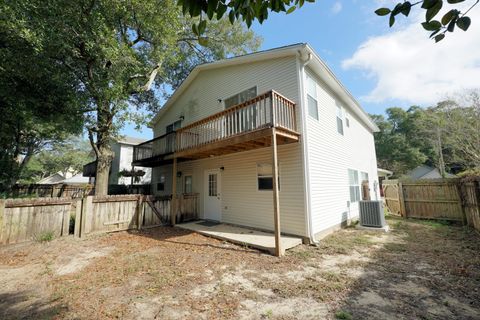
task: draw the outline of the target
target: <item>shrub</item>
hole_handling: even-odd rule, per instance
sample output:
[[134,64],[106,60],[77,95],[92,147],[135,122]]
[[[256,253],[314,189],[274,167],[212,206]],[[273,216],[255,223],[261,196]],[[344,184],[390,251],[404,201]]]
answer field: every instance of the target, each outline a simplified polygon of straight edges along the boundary
[[349,320],[353,319],[352,315],[349,313],[345,311],[340,310],[335,313],[335,318],[338,319]]
[[44,232],[37,236],[37,241],[42,242],[48,242],[53,240],[54,238],[54,232],[50,231],[46,231],[48,232]]

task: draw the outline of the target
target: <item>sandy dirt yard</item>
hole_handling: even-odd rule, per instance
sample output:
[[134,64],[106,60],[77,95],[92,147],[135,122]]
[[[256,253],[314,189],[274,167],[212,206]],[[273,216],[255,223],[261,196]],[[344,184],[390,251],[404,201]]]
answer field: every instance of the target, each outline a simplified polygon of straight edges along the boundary
[[319,247],[301,246],[287,252],[286,257],[276,258],[248,248],[234,245],[175,228],[157,228],[140,232],[121,232],[79,240],[68,238],[56,239],[48,243],[27,243],[0,248],[0,319],[32,318],[36,319],[264,319],[480,319],[480,236],[471,230],[436,222],[405,220],[390,217],[388,221],[392,231],[386,234],[368,232],[350,228],[339,231],[324,239]]

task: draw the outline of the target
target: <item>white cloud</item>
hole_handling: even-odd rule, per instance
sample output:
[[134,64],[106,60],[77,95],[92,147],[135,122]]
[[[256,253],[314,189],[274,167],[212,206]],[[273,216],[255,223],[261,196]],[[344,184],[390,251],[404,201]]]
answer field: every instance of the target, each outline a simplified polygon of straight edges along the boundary
[[[386,34],[370,38],[359,46],[351,57],[341,62],[344,69],[358,69],[364,71],[364,76],[375,80],[375,87],[363,100],[371,102],[381,102],[391,100],[399,100],[414,104],[429,104],[434,103],[448,95],[466,89],[480,87],[480,32],[480,8],[476,8],[469,13],[472,23],[469,30],[465,32],[457,28],[454,33],[448,33],[445,39],[436,44],[428,38],[428,33],[419,25],[423,17],[419,15],[415,18],[410,16],[411,22],[403,27],[396,25]],[[388,23],[386,19],[379,23]]]
[[331,8],[331,12],[334,14],[338,14],[342,9],[343,7],[341,2],[340,1],[336,1]]

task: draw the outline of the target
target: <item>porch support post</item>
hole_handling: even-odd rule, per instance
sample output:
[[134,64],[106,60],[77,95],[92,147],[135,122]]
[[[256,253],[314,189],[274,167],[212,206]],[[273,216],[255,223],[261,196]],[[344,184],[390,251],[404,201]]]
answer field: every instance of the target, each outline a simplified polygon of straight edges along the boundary
[[177,185],[176,187],[177,181],[177,159],[175,156],[173,159],[173,163],[172,184],[172,192],[171,207],[170,205],[171,211],[171,225],[174,226],[176,222],[176,202],[177,204],[176,197],[176,193]]
[[278,164],[277,145],[277,141],[276,130],[274,126],[272,129],[272,159],[273,181],[273,199],[274,221],[275,245],[275,256],[280,256],[284,255],[284,250],[282,247],[281,241],[280,218],[279,198],[278,175]]
[[134,178],[135,178],[134,176],[135,168],[132,164],[131,171],[131,183],[132,189],[134,184]]

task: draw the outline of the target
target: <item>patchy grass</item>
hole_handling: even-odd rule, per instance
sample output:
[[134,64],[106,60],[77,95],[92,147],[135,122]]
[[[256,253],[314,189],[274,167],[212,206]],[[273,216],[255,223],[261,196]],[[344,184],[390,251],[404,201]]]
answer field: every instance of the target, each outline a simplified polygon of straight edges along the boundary
[[[392,230],[388,233],[377,233],[348,228],[337,232],[322,240],[319,247],[302,245],[290,251],[282,258],[273,257],[244,246],[238,246],[174,228],[156,228],[133,233],[121,232],[79,241],[67,237],[43,246],[36,243],[0,248],[0,297],[9,297],[8,307],[0,311],[1,318],[16,318],[135,319],[139,318],[178,319],[386,319],[394,318],[473,319],[480,313],[480,237],[470,230],[450,224],[387,217]],[[19,286],[25,289],[21,296],[17,294]]]

